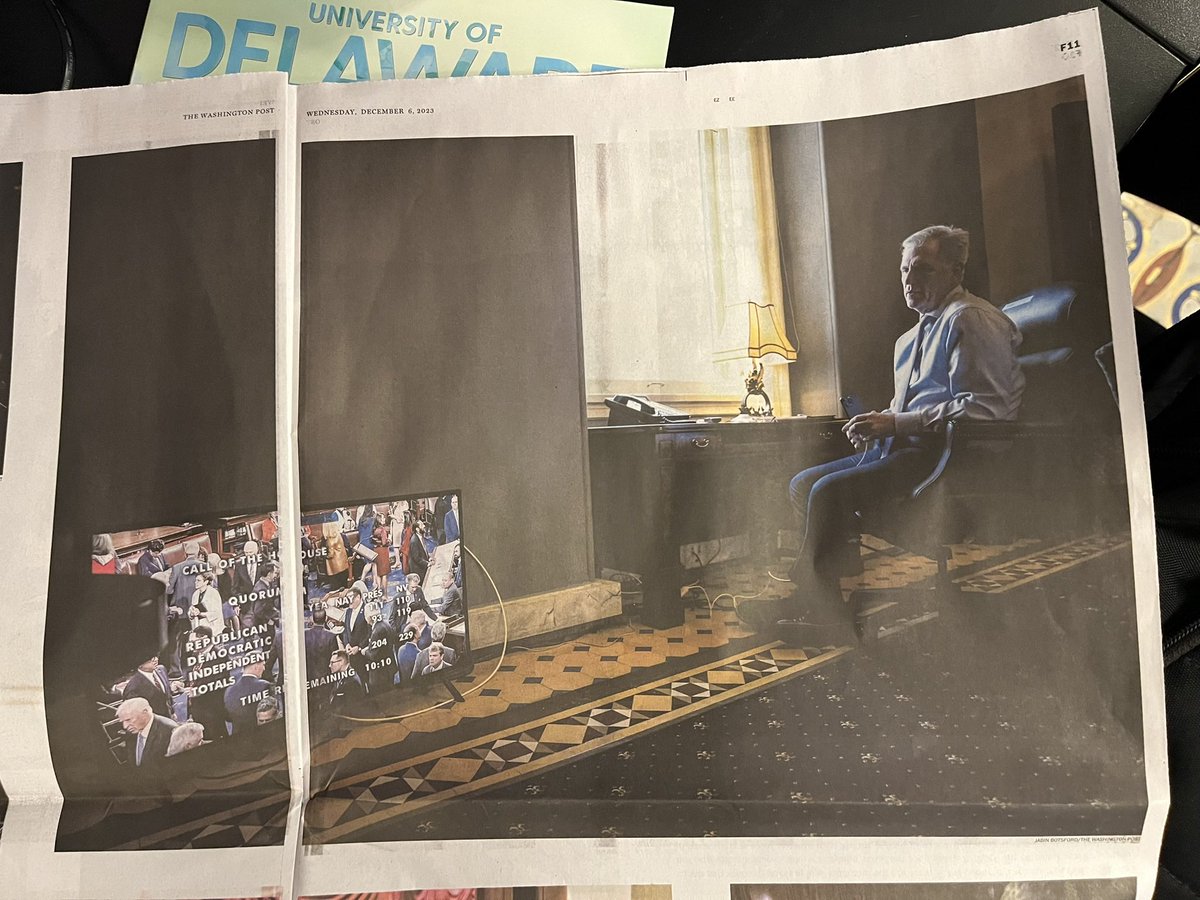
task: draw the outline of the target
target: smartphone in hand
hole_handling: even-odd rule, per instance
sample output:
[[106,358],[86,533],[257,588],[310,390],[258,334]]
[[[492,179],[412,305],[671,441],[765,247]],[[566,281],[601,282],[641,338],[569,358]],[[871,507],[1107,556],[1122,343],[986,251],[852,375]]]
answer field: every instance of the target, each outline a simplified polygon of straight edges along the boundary
[[840,402],[848,418],[852,418],[868,411],[860,398],[856,395],[848,395],[840,398]]

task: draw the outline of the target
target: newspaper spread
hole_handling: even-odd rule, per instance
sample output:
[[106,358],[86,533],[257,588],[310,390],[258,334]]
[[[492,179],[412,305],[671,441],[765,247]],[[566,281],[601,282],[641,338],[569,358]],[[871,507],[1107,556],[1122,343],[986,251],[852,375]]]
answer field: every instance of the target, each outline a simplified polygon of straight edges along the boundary
[[0,513],[9,560],[0,580],[14,610],[1,668],[0,777],[8,802],[0,849],[0,880],[24,897],[738,898],[1149,897],[1168,802],[1150,490],[1102,47],[1094,12],[1006,31],[849,57],[586,76],[290,86],[279,72],[2,101],[0,108],[0,267],[12,336]]

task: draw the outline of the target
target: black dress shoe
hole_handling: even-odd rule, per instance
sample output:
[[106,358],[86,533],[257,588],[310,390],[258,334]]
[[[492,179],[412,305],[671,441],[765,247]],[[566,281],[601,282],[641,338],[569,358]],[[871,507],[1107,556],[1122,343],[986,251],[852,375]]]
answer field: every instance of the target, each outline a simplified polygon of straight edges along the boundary
[[789,598],[787,612],[776,620],[774,627],[780,638],[788,643],[812,646],[827,646],[831,644],[854,643],[857,639],[852,610],[841,598],[840,593],[835,595],[831,590],[809,580],[808,584],[797,586]]

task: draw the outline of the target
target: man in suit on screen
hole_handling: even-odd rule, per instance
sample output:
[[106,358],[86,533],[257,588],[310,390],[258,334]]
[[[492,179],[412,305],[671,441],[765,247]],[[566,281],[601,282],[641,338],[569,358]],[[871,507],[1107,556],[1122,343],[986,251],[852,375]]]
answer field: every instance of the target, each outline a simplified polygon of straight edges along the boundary
[[274,686],[263,678],[265,667],[265,658],[261,655],[256,655],[248,660],[244,667],[240,678],[226,689],[224,699],[227,719],[231,722],[234,735],[254,730],[257,725],[256,712],[259,701],[274,694]]
[[247,541],[243,546],[242,551],[234,565],[232,573],[232,593],[239,595],[251,592],[259,579],[262,566],[258,545],[255,541]]
[[140,664],[126,684],[122,692],[122,699],[141,698],[146,700],[155,715],[175,719],[173,695],[182,689],[182,684],[169,679],[165,667],[159,664],[158,656],[154,656]]
[[151,772],[158,767],[166,756],[172,734],[177,724],[168,718],[154,714],[148,701],[141,697],[133,697],[122,702],[117,709],[117,717],[126,733],[127,760],[140,772]]

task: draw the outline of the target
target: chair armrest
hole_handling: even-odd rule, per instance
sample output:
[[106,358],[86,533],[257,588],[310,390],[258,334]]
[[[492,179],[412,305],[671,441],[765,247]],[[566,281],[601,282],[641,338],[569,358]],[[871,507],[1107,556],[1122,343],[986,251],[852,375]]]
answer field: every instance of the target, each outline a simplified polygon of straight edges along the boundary
[[912,490],[911,497],[915,500],[942,477],[950,461],[955,442],[957,430],[955,421],[947,422],[943,434],[944,440],[941,452],[932,472]]
[[997,449],[997,445],[1006,446],[1017,441],[1060,441],[1072,437],[1077,431],[1062,423],[1054,422],[1030,422],[991,420],[960,419],[947,421],[943,431],[944,441],[938,460],[929,476],[913,489],[911,496],[915,499],[944,477],[952,462],[970,456],[972,450]]
[[1062,422],[1038,421],[1015,421],[960,419],[947,422],[946,432],[956,434],[956,442],[983,440],[1054,439],[1068,437],[1078,432],[1078,427],[1074,428]]

